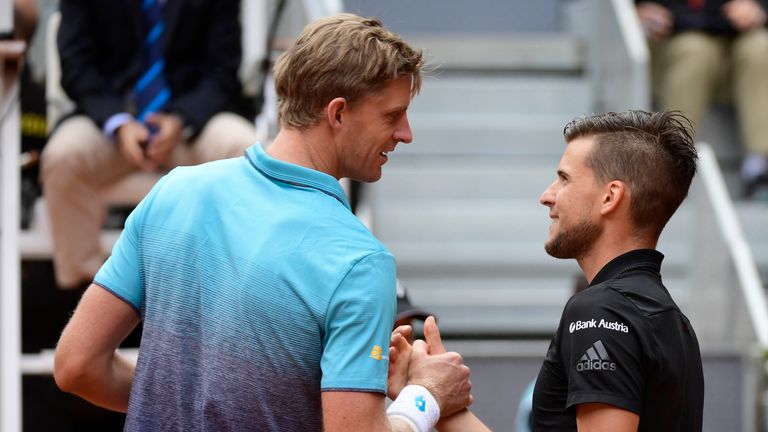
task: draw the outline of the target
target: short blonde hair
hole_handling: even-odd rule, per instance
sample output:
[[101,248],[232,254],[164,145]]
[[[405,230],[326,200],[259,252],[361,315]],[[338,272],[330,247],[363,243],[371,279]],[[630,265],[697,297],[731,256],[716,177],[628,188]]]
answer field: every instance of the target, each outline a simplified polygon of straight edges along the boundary
[[409,47],[400,37],[386,29],[378,18],[365,18],[353,14],[345,13],[316,20],[309,24],[299,36],[292,47],[277,60],[274,73],[277,97],[280,126],[304,129],[314,124],[321,118],[324,107],[334,98],[342,97],[353,103],[362,96],[380,89],[393,79],[406,75],[412,75],[412,97],[417,94],[421,86],[422,52]]

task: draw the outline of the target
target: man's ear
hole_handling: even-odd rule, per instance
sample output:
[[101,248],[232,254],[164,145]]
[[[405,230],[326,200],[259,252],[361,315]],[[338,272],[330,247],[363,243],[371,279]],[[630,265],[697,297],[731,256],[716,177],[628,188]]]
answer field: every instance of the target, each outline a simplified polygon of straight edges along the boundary
[[628,203],[628,190],[625,183],[619,180],[613,180],[607,184],[604,190],[603,199],[601,205],[601,214],[605,215],[617,211],[624,203]]
[[342,122],[343,116],[349,108],[349,105],[345,98],[337,97],[328,103],[326,110],[327,121],[332,128],[337,128],[341,126]]

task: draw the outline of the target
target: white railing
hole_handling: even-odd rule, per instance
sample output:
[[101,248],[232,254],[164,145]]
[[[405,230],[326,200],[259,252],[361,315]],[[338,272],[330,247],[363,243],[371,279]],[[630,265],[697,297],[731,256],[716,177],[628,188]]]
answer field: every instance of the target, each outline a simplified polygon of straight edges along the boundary
[[690,315],[701,344],[709,350],[721,350],[742,353],[742,424],[745,431],[759,431],[758,411],[766,412],[768,402],[760,395],[766,393],[763,363],[763,357],[768,350],[768,303],[755,260],[733,203],[727,191],[726,184],[712,147],[705,143],[698,143],[699,169],[694,201],[697,218],[696,237],[694,244],[693,283],[690,305]]
[[11,0],[0,0],[0,32],[5,32],[10,31],[13,27],[13,8]]
[[628,109],[650,109],[651,105],[648,65],[649,61],[649,50],[632,0],[588,0],[584,12],[588,28],[581,29],[589,41],[588,66],[598,101],[596,111],[622,111]]
[[768,303],[753,255],[745,236],[732,201],[727,191],[726,185],[712,147],[705,143],[699,143],[698,150],[700,159],[699,164],[699,176],[704,188],[709,208],[699,210],[703,211],[712,210],[719,234],[727,249],[727,253],[734,267],[739,287],[741,291],[758,344],[762,350],[768,350]]
[[[19,166],[20,144],[20,111],[18,95],[19,88],[16,73],[4,70],[4,65],[0,62],[0,142],[0,431],[21,431],[21,378],[19,366],[21,346],[20,341],[20,266],[18,240],[20,217],[20,173]],[[5,2],[0,1],[3,8],[0,15],[6,14]]]
[[[609,56],[606,67],[609,72],[615,74],[610,77],[614,87],[606,89],[608,93],[603,95],[607,107],[612,109],[611,105],[614,101],[614,92],[623,92],[621,99],[616,98],[616,102],[625,100],[629,102],[631,108],[640,109],[650,108],[649,76],[648,67],[650,55],[645,37],[635,9],[635,3],[630,0],[611,0],[612,10],[616,18],[610,22],[617,22],[619,26],[621,39],[626,57],[624,70],[610,68],[613,61]],[[618,110],[624,107],[617,107]]]

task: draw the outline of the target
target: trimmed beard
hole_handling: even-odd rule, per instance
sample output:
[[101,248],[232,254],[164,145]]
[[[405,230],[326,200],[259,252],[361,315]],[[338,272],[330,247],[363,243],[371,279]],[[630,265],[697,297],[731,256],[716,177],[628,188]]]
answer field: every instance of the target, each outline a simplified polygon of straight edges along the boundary
[[561,229],[554,238],[545,243],[545,249],[548,254],[553,257],[563,259],[578,258],[584,255],[591,249],[595,242],[602,232],[602,227],[587,220],[583,220],[569,229]]

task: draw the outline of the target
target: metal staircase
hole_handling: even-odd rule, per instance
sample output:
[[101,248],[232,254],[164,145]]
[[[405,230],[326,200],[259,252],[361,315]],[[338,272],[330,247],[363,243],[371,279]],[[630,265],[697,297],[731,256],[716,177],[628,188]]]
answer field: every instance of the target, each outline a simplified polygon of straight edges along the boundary
[[[425,78],[421,94],[413,100],[409,113],[415,141],[391,154],[380,181],[370,186],[367,196],[371,207],[373,231],[397,256],[399,277],[407,287],[412,300],[440,316],[442,331],[453,337],[494,336],[550,337],[557,324],[562,309],[580,272],[574,261],[555,261],[542,249],[549,223],[548,210],[537,202],[540,194],[554,178],[557,163],[564,148],[562,133],[564,125],[576,116],[599,110],[600,102],[586,52],[586,39],[555,27],[542,30],[500,34],[496,32],[406,35],[408,42],[424,49],[434,70]],[[543,2],[539,12],[552,11],[551,3]],[[520,9],[533,14],[529,5]]]

